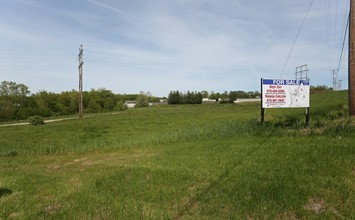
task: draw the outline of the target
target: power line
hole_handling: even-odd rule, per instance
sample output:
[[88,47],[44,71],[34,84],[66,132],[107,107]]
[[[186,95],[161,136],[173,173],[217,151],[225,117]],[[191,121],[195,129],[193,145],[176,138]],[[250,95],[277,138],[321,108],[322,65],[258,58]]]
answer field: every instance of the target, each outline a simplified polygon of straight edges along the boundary
[[[327,45],[330,52],[331,50],[331,40],[330,35],[331,31],[330,22],[330,0],[325,0],[325,4],[326,20],[327,39]],[[328,63],[330,69],[331,67],[331,59],[332,61],[331,53],[328,53]]]
[[347,33],[349,25],[350,14],[349,14],[346,27],[345,30],[344,36],[343,40],[342,47],[341,51],[338,65],[337,69],[337,73],[338,75],[339,71],[342,59],[344,48],[347,35]]
[[288,63],[290,57],[292,53],[294,47],[297,41],[304,24],[310,10],[312,6],[314,0],[311,0],[310,4],[306,13],[304,17],[302,22],[295,39],[292,46],[285,63],[282,70],[280,77],[281,78]]

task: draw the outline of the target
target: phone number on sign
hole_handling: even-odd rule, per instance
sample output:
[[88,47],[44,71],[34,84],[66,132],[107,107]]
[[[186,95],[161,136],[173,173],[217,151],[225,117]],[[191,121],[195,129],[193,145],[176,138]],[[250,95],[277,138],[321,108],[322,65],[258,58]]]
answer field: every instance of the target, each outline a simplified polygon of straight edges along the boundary
[[285,103],[285,99],[267,99],[266,102],[269,103]]

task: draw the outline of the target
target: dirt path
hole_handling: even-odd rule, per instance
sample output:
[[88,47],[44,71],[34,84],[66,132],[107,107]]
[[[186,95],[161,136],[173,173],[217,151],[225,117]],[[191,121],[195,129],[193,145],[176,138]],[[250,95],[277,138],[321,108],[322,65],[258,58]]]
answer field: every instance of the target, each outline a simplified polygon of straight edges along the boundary
[[[76,119],[80,119],[77,117],[68,117],[68,118],[52,119],[48,120],[44,120],[44,123],[49,123],[61,121]],[[0,124],[0,127],[5,127],[16,126],[25,125],[29,125],[29,122],[23,122],[19,123],[15,123],[5,124]],[[95,116],[93,115],[87,115],[89,116],[84,116],[84,118],[90,118]],[[119,114],[122,112],[113,112],[111,113],[106,113],[109,114]]]
[[[43,122],[47,123],[50,123],[55,122],[69,120],[76,119],[79,117],[71,117],[69,118],[64,118],[56,119],[46,120]],[[21,123],[16,123],[6,124],[0,125],[0,127],[18,126],[23,125],[29,125],[29,122],[23,122]]]

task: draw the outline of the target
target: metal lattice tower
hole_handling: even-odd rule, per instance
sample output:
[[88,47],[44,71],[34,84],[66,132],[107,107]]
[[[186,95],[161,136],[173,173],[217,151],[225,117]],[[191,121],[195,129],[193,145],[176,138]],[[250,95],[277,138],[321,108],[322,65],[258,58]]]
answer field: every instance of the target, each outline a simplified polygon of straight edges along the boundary
[[309,80],[308,74],[309,70],[307,66],[307,64],[303,65],[298,67],[296,67],[295,78],[297,80]]
[[337,77],[338,71],[337,70],[333,70],[332,72],[333,78],[333,90],[336,91],[337,89]]

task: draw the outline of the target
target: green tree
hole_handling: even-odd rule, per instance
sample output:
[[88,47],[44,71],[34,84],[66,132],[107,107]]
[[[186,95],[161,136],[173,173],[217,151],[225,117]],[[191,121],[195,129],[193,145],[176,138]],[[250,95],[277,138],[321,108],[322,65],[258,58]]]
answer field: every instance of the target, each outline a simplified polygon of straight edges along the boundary
[[16,108],[10,100],[11,99],[7,99],[4,97],[0,97],[0,121],[7,121],[15,119],[14,117],[16,112]]
[[228,92],[226,91],[220,95],[220,103],[225,103],[229,102],[228,96]]
[[230,91],[228,97],[230,102],[233,102],[237,100],[238,96],[238,92],[236,91]]
[[87,112],[92,113],[97,113],[102,112],[102,108],[101,104],[100,104],[98,99],[92,98],[92,100],[91,98],[87,107]]
[[310,86],[310,91],[312,94],[314,93],[325,92],[323,91],[333,90],[333,88],[329,88],[328,86],[322,85],[319,85],[315,86]]
[[237,90],[237,97],[240,98],[249,98],[249,95],[244,91],[239,90],[238,92]]
[[208,91],[204,90],[202,92],[201,90],[202,97],[205,98],[209,98],[209,94]]
[[22,84],[18,84],[14,82],[2,81],[0,85],[0,96],[19,96],[21,97],[26,96],[30,94],[29,88],[26,85]]
[[202,101],[203,97],[202,93],[198,92],[196,94],[195,92],[194,100],[194,104],[202,104]]
[[222,95],[218,92],[216,93],[212,91],[211,92],[211,93],[209,97],[211,99],[213,99],[217,101],[218,102],[221,96]]
[[72,90],[73,91],[68,91],[60,93],[58,99],[59,108],[61,109],[60,115],[67,115],[76,114],[74,113],[78,112],[78,94],[76,91]]
[[137,96],[135,108],[148,107],[149,105],[149,98],[148,96],[144,94],[141,94]]
[[59,103],[58,105],[58,99],[59,95],[51,92],[48,92],[44,90],[42,90],[35,94],[35,99],[38,107],[36,113],[36,114],[41,116],[43,117],[47,117],[55,115],[61,115],[62,108],[61,107]]
[[168,96],[168,104],[181,104],[181,96],[179,91],[178,90],[176,91],[171,91]]
[[36,104],[34,103],[33,98],[28,96],[30,93],[29,89],[26,85],[22,84],[18,84],[14,82],[2,81],[0,85],[0,121],[16,120],[21,119],[25,119],[34,112],[34,108],[36,108]]
[[101,102],[101,104],[103,111],[107,112],[112,111],[115,109],[117,103],[116,96],[111,92],[113,91],[109,90],[102,88],[103,89],[99,89],[98,92],[99,98]]

